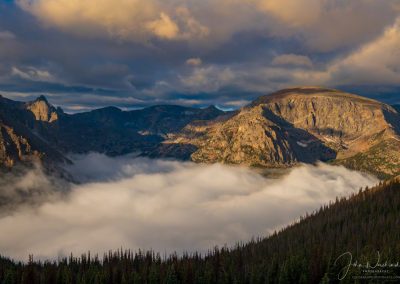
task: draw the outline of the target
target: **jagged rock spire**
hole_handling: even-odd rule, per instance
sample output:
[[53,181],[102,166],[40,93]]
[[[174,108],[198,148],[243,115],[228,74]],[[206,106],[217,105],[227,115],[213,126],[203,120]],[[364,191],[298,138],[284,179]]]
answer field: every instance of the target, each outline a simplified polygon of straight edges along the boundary
[[50,123],[55,121],[58,119],[58,115],[56,110],[53,106],[48,103],[47,99],[44,95],[40,95],[36,100],[27,104],[27,109],[31,111],[34,115],[36,120],[44,121],[46,122],[50,122]]

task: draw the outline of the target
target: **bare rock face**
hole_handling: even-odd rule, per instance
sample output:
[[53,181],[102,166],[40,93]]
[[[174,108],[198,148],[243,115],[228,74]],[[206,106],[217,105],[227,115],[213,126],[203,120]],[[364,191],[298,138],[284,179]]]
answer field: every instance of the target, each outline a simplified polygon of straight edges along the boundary
[[390,123],[391,117],[399,117],[396,111],[391,107],[380,102],[362,97],[333,90],[309,87],[284,90],[269,96],[261,97],[249,107],[262,106],[265,111],[265,116],[273,120],[274,118],[282,119],[291,124],[295,128],[302,129],[313,135],[318,139],[338,152],[338,158],[343,158],[351,156],[356,153],[369,149],[371,145],[380,141],[376,136],[379,133],[386,138],[396,135],[394,126]]
[[212,163],[217,162],[250,165],[268,167],[288,167],[300,162],[331,161],[354,168],[364,170],[376,169],[375,173],[379,175],[394,175],[400,172],[400,143],[398,128],[400,124],[400,115],[391,107],[377,101],[346,93],[335,90],[312,87],[285,89],[270,95],[261,97],[248,106],[243,108],[233,116],[202,124],[190,124],[179,134],[172,136],[164,143],[170,148],[170,144],[193,145],[198,149],[191,154],[192,161]]
[[44,96],[40,96],[34,101],[27,104],[27,109],[31,111],[34,115],[36,120],[50,123],[55,121],[58,119],[58,115],[55,108],[49,104],[47,100]]
[[[46,164],[51,165],[58,162],[68,161],[62,154],[55,149],[46,141],[35,132],[34,127],[36,123],[47,123],[51,121],[51,116],[46,120],[43,111],[46,107],[50,114],[54,109],[45,100],[46,106],[40,106],[42,102],[40,98],[28,105],[36,111],[39,106],[40,111],[36,112],[37,116],[32,111],[28,109],[27,104],[10,100],[0,96],[0,170],[3,168],[12,168],[15,164],[20,162],[30,164],[33,162],[40,162],[45,161]],[[38,117],[43,120],[35,121]]]
[[22,161],[32,158],[30,157],[35,155],[39,156],[39,153],[32,151],[31,147],[27,139],[17,135],[12,128],[0,122],[0,161],[2,161],[6,167],[10,168],[13,167],[16,161]]
[[225,121],[218,122],[210,127],[186,127],[198,135],[192,135],[193,139],[181,140],[180,143],[194,143],[199,149],[191,155],[192,161],[211,163],[218,162],[259,166],[269,166],[290,165],[297,161],[288,136],[284,133],[280,131],[277,125],[263,117],[261,109],[250,111],[244,110],[233,117]]
[[49,164],[66,161],[64,157],[50,146],[28,130],[20,125],[10,125],[0,120],[0,170],[2,167],[9,168],[13,168],[16,164],[21,162],[27,164],[31,164],[35,162],[41,163],[44,159]]

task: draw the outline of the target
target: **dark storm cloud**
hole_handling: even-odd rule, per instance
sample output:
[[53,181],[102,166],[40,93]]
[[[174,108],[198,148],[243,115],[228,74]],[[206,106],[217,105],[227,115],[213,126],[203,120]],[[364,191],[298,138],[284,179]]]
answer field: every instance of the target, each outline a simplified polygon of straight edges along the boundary
[[345,91],[353,93],[357,93],[367,97],[378,99],[386,102],[392,105],[400,105],[400,86],[381,85],[365,86],[355,85],[357,86],[345,86],[339,87]]
[[[325,1],[229,0],[200,2],[196,1],[162,1],[154,0],[143,2],[134,0],[117,4],[110,0],[99,3],[95,1],[72,1],[68,7],[60,8],[62,3],[51,0],[15,1],[3,1],[0,5],[0,90],[7,96],[29,99],[41,93],[49,95],[55,104],[69,107],[86,109],[111,104],[128,108],[132,108],[161,103],[174,103],[199,106],[214,104],[229,108],[241,106],[259,95],[292,85],[321,85],[342,88],[390,102],[396,102],[400,80],[396,50],[400,40],[398,18],[400,9],[396,1],[387,0],[376,3],[369,1],[345,1],[335,0]],[[390,58],[380,54],[393,54]],[[85,13],[90,8],[92,14]],[[375,70],[380,70],[377,77]]]

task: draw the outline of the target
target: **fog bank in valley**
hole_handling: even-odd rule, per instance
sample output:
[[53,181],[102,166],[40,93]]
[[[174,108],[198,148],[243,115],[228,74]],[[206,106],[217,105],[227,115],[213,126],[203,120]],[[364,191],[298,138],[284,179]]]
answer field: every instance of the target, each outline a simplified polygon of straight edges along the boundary
[[[34,206],[22,206],[8,214],[0,215],[0,254],[23,260],[31,253],[37,258],[47,258],[54,259],[60,256],[90,251],[101,254],[110,249],[124,248],[137,249],[153,249],[162,253],[190,251],[198,250],[203,252],[216,245],[232,245],[239,241],[246,241],[255,236],[266,236],[275,230],[291,223],[299,217],[340,196],[346,196],[367,185],[371,186],[377,182],[376,178],[342,168],[321,164],[316,166],[304,165],[295,168],[279,179],[266,178],[249,169],[219,165],[201,165],[185,162],[168,161],[129,157],[110,158],[99,154],[91,154],[84,156],[74,156],[75,164],[68,169],[81,184],[70,184],[69,194],[56,196]],[[55,187],[37,168],[35,173],[29,172],[12,181],[24,184],[25,190],[33,190],[39,176],[39,187]],[[10,195],[13,190],[10,184],[8,190]]]

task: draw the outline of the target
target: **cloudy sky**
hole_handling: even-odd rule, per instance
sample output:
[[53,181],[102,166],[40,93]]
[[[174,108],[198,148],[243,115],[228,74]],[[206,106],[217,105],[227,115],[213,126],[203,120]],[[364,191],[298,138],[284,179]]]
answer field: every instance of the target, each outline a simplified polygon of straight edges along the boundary
[[398,0],[145,0],[1,0],[0,5],[0,93],[11,98],[27,100],[44,93],[53,104],[62,106],[68,111],[78,111],[108,105],[131,108],[163,103],[202,106],[213,104],[227,108],[240,107],[258,96],[281,88],[300,85],[318,85],[337,88],[376,98],[389,103],[400,103],[400,4]]

